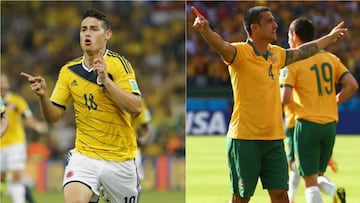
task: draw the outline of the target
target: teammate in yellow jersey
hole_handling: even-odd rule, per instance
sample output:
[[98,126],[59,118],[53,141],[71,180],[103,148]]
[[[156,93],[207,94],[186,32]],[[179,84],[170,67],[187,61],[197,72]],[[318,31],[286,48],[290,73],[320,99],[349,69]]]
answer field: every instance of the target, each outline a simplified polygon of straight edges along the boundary
[[[291,102],[286,105],[284,105],[283,109],[285,117],[285,132],[286,136],[285,141],[286,145],[285,146],[289,168],[289,190],[288,188],[289,203],[294,203],[295,201],[295,197],[298,186],[300,182],[300,176],[298,172],[295,160],[295,151],[294,130],[296,121],[295,117],[294,104],[291,99]],[[328,165],[335,174],[337,171],[337,165],[335,161],[331,158],[328,163]],[[282,81],[286,78],[280,77],[280,84],[285,83]],[[285,94],[284,93],[284,89],[286,88],[281,88],[281,95]],[[281,69],[284,70],[286,69]]]
[[139,116],[133,118],[133,126],[136,132],[137,136],[138,153],[137,154],[135,158],[135,161],[139,175],[140,180],[141,182],[144,178],[144,170],[142,162],[142,153],[141,149],[146,145],[149,139],[151,132],[151,114],[145,103],[146,102],[142,102],[142,110]]
[[[295,112],[297,121],[296,121],[294,133],[295,139],[295,153],[297,158],[299,174],[302,176],[305,182],[305,195],[307,203],[323,203],[320,194],[320,190],[334,197],[336,186],[327,178],[323,176],[330,159],[335,141],[336,131],[336,124],[338,121],[338,105],[345,101],[355,93],[358,87],[356,81],[337,56],[322,50],[310,58],[290,65],[282,71],[281,76],[285,78],[281,86],[285,88],[283,92],[282,99],[284,105],[289,103],[293,98]],[[314,27],[310,20],[303,18],[298,18],[290,24],[288,35],[290,47],[296,48],[307,42],[311,41],[314,36]],[[343,189],[339,193],[341,203],[345,202],[345,195]],[[336,93],[336,84],[341,84],[341,89],[339,93]]]
[[5,109],[5,105],[3,101],[2,97],[0,97],[0,137],[4,134],[7,129],[8,125],[8,120],[6,116]]
[[234,105],[227,135],[227,145],[232,198],[232,203],[248,202],[254,193],[259,176],[264,189],[268,189],[272,203],[283,203],[288,202],[287,190],[288,186],[288,170],[283,140],[285,136],[283,131],[282,114],[279,86],[279,72],[284,66],[308,57],[314,54],[329,44],[335,42],[344,35],[347,29],[342,28],[343,22],[336,26],[328,35],[297,48],[287,50],[281,47],[269,44],[277,38],[276,33],[278,26],[269,8],[262,6],[256,6],[248,10],[244,15],[244,27],[248,36],[248,41],[231,43],[223,40],[221,36],[213,31],[209,26],[208,20],[198,12],[197,8],[191,7],[196,16],[193,27],[201,35],[211,48],[217,52],[228,66],[230,75],[234,98]]
[[[0,79],[0,84],[1,96],[4,100],[6,114],[8,121],[8,127],[0,139],[0,157],[1,165],[0,163],[1,177],[1,190],[10,195],[14,203],[24,203],[25,201],[26,187],[22,180],[23,171],[25,168],[25,164],[27,156],[26,153],[26,138],[24,125],[42,134],[47,133],[48,129],[47,123],[39,120],[35,118],[24,98],[10,91],[10,86],[8,78],[5,74],[1,74]],[[10,181],[6,184],[7,179]],[[8,175],[11,177],[6,177]]]
[[131,124],[133,116],[137,116],[141,110],[141,97],[132,66],[124,57],[106,48],[107,41],[111,39],[112,33],[109,22],[106,16],[98,11],[93,9],[85,11],[82,15],[80,30],[80,44],[84,55],[67,63],[61,69],[54,89],[49,99],[45,80],[40,76],[33,76],[26,73],[21,73],[29,82],[32,90],[39,98],[42,111],[47,121],[51,123],[56,122],[64,113],[67,104],[72,99],[74,106],[77,129],[76,133],[75,148],[69,152],[69,162],[65,169],[63,185],[65,203],[76,202],[82,203],[98,202],[101,185],[104,189],[104,193],[112,203],[121,203],[138,202],[139,194],[139,178],[136,172],[136,168],[134,159],[137,151],[136,137],[135,132]]

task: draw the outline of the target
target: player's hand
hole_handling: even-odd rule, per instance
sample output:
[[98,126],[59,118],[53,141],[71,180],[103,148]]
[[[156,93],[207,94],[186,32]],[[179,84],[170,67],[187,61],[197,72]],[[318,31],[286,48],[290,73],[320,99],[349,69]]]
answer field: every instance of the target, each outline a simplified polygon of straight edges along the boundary
[[195,7],[191,7],[191,9],[196,16],[195,21],[194,19],[193,27],[196,31],[201,33],[204,32],[205,29],[209,28],[209,23],[207,19],[203,16],[200,13]]
[[47,90],[45,79],[40,76],[33,76],[27,73],[23,72],[21,72],[20,75],[26,78],[30,85],[31,89],[36,95],[40,96],[44,96],[46,94]]
[[34,128],[37,132],[41,134],[45,134],[48,133],[49,130],[48,123],[44,121],[40,121],[36,123],[34,127]]
[[98,75],[97,80],[98,84],[103,84],[105,83],[107,79],[109,79],[107,71],[107,67],[104,61],[103,56],[103,51],[104,50],[100,49],[95,59],[93,67],[94,72]]
[[341,22],[333,28],[329,34],[332,38],[332,42],[336,42],[337,41],[343,37],[344,37],[346,33],[348,30],[349,29],[342,27],[344,26],[344,22],[343,21]]

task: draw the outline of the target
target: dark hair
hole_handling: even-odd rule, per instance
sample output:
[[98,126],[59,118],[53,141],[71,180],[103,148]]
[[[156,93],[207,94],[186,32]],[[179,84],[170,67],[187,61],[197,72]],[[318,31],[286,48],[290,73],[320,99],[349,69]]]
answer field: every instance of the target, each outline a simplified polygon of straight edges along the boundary
[[109,21],[106,16],[102,13],[94,9],[90,9],[85,11],[84,11],[82,15],[82,20],[86,18],[87,17],[93,17],[97,19],[102,21],[104,26],[105,31],[110,29],[110,25]]
[[306,18],[303,17],[295,19],[290,25],[289,30],[291,32],[297,33],[296,34],[303,43],[305,43],[311,41],[314,39],[315,32],[315,28],[311,20],[310,20]]
[[245,13],[243,23],[244,28],[248,35],[249,37],[251,34],[251,27],[250,29],[251,24],[256,24],[254,23],[260,24],[261,17],[261,13],[264,12],[269,11],[271,12],[270,8],[263,6],[256,6],[251,8]]

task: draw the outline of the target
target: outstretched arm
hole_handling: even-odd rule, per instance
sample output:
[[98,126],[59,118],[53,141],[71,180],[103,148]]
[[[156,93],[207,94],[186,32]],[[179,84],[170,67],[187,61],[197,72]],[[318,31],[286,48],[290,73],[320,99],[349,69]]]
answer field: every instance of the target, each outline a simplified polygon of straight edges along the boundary
[[307,43],[305,43],[297,48],[292,49],[288,49],[287,52],[286,64],[284,65],[288,65],[292,63],[309,57],[313,55],[319,51],[320,50],[333,43],[337,41],[344,36],[347,31],[347,28],[343,28],[344,22],[340,22],[337,26],[334,27],[330,33],[320,38]]
[[63,108],[53,105],[48,95],[45,79],[40,76],[33,76],[27,73],[21,72],[21,75],[28,79],[31,89],[39,98],[41,111],[47,122],[52,123],[57,121],[63,114],[65,110]]
[[223,40],[223,38],[209,27],[209,23],[207,19],[199,13],[199,12],[195,7],[191,7],[192,10],[196,17],[193,24],[193,28],[198,32],[199,32],[210,47],[215,51],[222,57],[225,62],[231,63],[233,60],[236,53],[236,48],[233,46],[228,42]]

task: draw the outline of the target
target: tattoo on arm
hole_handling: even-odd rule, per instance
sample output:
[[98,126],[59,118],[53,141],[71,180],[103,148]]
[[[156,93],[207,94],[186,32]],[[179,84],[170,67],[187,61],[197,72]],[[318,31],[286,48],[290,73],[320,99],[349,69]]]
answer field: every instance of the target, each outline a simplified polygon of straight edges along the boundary
[[312,42],[311,43],[307,43],[297,48],[293,49],[288,49],[287,53],[286,64],[287,65],[288,65],[295,62],[300,60],[305,59],[313,55],[319,51],[319,49],[316,43]]

